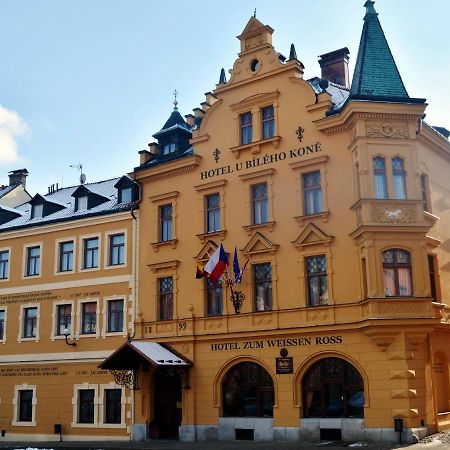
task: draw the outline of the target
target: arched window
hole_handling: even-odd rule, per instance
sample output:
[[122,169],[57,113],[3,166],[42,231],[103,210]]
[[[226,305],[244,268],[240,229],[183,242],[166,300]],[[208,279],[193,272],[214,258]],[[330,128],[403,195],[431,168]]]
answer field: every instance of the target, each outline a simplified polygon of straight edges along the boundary
[[409,252],[398,249],[393,249],[382,252],[383,267],[384,281],[385,297],[394,297],[411,296],[413,295],[411,262],[411,256]]
[[309,368],[302,380],[304,413],[304,417],[364,417],[364,384],[361,376],[354,366],[342,359],[338,358],[324,358],[319,361]]
[[397,199],[406,199],[406,173],[404,167],[404,159],[397,157],[392,159],[392,167],[393,181],[394,197]]
[[373,165],[375,184],[375,198],[380,199],[387,199],[388,197],[386,174],[385,158],[380,157],[375,157],[373,160]]
[[250,362],[243,362],[237,364],[230,369],[225,376],[222,383],[223,417],[273,417],[274,391],[272,378],[266,370],[258,364]]

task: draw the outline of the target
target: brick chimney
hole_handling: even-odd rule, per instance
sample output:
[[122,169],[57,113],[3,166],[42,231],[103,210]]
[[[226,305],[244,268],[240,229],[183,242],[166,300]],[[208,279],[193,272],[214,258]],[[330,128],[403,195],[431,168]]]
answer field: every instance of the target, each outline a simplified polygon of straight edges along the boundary
[[349,55],[350,54],[349,49],[346,47],[319,56],[319,62],[321,69],[321,77],[326,79],[332,82],[348,88],[350,86],[349,79],[349,71],[348,67]]
[[8,173],[9,179],[9,186],[17,185],[18,184],[22,184],[25,189],[26,187],[26,179],[28,175],[29,172],[24,168],[25,169],[20,169],[11,171]]

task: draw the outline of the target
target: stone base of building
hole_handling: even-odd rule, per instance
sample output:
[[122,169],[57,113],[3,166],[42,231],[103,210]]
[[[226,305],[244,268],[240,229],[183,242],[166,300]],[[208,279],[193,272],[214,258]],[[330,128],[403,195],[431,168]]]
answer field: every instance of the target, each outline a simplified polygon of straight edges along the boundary
[[[334,439],[349,442],[359,441],[380,442],[399,442],[401,436],[392,428],[364,428],[364,419],[343,418],[331,419],[302,419],[300,427],[273,427],[273,418],[219,418],[219,425],[182,425],[179,429],[179,436],[181,441],[234,441],[238,440],[269,441],[288,441],[292,442],[299,441],[315,442],[324,439],[330,439],[324,436],[338,436]],[[428,427],[406,428],[402,433],[401,439],[403,443],[416,443],[428,434]]]

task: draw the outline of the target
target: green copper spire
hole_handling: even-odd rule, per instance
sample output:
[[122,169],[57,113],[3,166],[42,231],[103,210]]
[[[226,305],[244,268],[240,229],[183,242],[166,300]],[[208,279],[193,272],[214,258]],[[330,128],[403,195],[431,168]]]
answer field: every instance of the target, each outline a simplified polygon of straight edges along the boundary
[[385,36],[372,0],[366,0],[365,5],[366,11],[357,59],[350,91],[350,99],[411,102],[417,99],[410,99],[396,65]]

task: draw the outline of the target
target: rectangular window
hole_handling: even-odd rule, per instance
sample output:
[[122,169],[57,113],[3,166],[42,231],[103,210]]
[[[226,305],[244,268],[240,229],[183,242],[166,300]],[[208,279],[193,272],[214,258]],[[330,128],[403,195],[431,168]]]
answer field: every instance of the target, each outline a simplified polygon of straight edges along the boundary
[[89,209],[88,208],[88,196],[82,196],[77,198],[77,211],[81,211]]
[[109,265],[120,265],[124,264],[125,258],[125,237],[124,233],[114,235],[110,236],[109,249]]
[[96,334],[97,316],[97,302],[86,302],[81,304],[82,310],[82,315],[81,334]]
[[312,172],[303,174],[302,178],[303,184],[304,206],[304,215],[317,214],[323,212],[322,196],[321,181],[321,175],[319,170]]
[[4,339],[5,335],[5,310],[0,310],[0,341]]
[[[421,196],[422,198],[424,211],[431,212],[430,203],[429,203],[428,182],[428,178],[426,175],[422,174],[420,175],[421,191]],[[1,268],[0,270],[0,276],[1,274]]]
[[61,242],[59,245],[59,272],[73,271],[73,265],[74,245],[73,241],[68,241],[66,242]]
[[375,199],[388,199],[387,185],[386,174],[385,159],[381,157],[375,157],[373,160],[373,165],[375,184]]
[[95,389],[80,389],[78,392],[78,423],[94,423],[94,411]]
[[207,232],[209,233],[221,230],[220,229],[220,195],[217,193],[215,193],[210,195],[206,196],[206,218]]
[[173,211],[172,204],[166,204],[159,207],[160,223],[160,241],[163,242],[172,240],[173,234],[173,217],[172,215]]
[[62,305],[57,305],[57,312],[56,335],[60,336],[64,335],[64,330],[66,329],[71,330],[71,325],[72,315],[71,317],[72,309],[72,304],[64,304]]
[[3,250],[5,251],[0,251],[0,279],[7,279],[9,275],[9,251],[7,250]]
[[43,204],[36,204],[32,206],[32,218],[42,218],[43,216]]
[[107,328],[107,332],[123,332],[123,312],[124,302],[121,298],[120,300],[109,300],[107,309],[108,315]]
[[159,278],[159,320],[172,320],[173,316],[173,277],[168,277]]
[[252,143],[252,115],[251,111],[246,113],[240,115],[240,129],[241,145],[244,145]]
[[104,394],[105,403],[104,404],[105,411],[104,416],[104,422],[112,424],[120,424],[122,420],[121,416],[122,404],[121,406],[122,398],[122,389],[105,389]]
[[272,309],[272,271],[270,263],[264,263],[262,264],[257,264],[253,265],[253,273],[254,295],[254,307],[255,311],[266,311]]
[[119,191],[119,203],[130,203],[132,200],[132,188],[130,187],[124,187],[126,188],[121,188]]
[[262,183],[251,186],[252,204],[252,212],[253,224],[262,224],[268,222],[268,204],[267,187],[267,183]]
[[29,308],[24,308],[23,313],[23,332],[22,334],[23,338],[31,338],[36,337],[37,329],[37,307],[27,307]]
[[34,247],[28,247],[27,249],[26,272],[26,276],[35,276],[40,274],[40,249],[39,245]]
[[327,283],[326,260],[325,255],[321,255],[317,256],[306,257],[306,269],[307,291],[308,306],[316,306],[328,304],[328,288]]
[[32,422],[33,418],[33,390],[29,389],[18,390],[18,413],[17,422]]
[[273,106],[269,106],[262,109],[262,133],[263,139],[268,139],[274,137],[275,133],[275,129],[274,110]]
[[207,303],[207,316],[215,316],[222,315],[223,307],[223,300],[222,283],[219,281],[217,284],[212,282],[209,278],[205,278],[205,284]]
[[397,157],[392,159],[393,186],[394,191],[394,195],[396,199],[406,199],[406,173],[404,167],[404,159]]
[[[437,260],[437,256],[429,253],[428,258],[429,273],[431,292],[431,296],[433,300],[433,301],[437,302],[439,301],[437,297],[437,275],[436,270],[438,261]],[[1,340],[1,335],[0,338]]]
[[98,256],[99,244],[99,240],[97,237],[95,238],[84,239],[83,243],[84,247],[83,251],[84,255],[84,260],[83,267],[84,269],[97,268],[98,266]]

